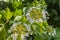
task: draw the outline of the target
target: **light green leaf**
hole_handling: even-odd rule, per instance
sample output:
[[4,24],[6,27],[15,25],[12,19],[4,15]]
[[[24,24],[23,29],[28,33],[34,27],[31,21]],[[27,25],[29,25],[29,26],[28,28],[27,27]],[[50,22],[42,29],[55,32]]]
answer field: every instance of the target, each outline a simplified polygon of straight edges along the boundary
[[19,9],[20,10],[16,9],[13,14],[14,16],[14,17],[22,15],[22,11],[23,10]]
[[25,16],[23,16],[21,20],[23,22],[27,22],[27,20]]
[[12,6],[14,9],[18,7],[19,7],[19,2],[15,1],[12,3]]
[[0,20],[2,16],[0,13]]
[[12,11],[11,13],[9,8],[6,8],[6,11],[4,12],[4,16],[6,19],[7,20],[11,19],[12,15]]

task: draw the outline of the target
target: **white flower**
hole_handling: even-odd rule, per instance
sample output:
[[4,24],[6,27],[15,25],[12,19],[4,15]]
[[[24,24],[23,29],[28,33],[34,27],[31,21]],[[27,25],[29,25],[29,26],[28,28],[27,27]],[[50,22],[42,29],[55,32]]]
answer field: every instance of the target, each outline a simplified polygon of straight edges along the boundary
[[[42,14],[42,10],[41,12],[40,8],[34,7],[30,7],[26,14],[27,18],[27,19],[31,24],[35,22],[40,22],[41,21],[42,23],[43,19],[44,18],[42,18],[44,14]],[[34,17],[34,15],[35,15],[35,16]]]
[[39,19],[40,22],[43,22],[43,19]]
[[53,36],[56,35],[56,30],[54,29],[51,31],[53,32],[49,32],[49,35]]
[[30,25],[28,25],[24,23],[24,26],[28,29],[26,30],[31,31]]
[[8,31],[8,33],[10,33],[15,30],[16,30],[16,26],[22,22],[17,22],[19,23],[14,23],[10,28]]
[[27,13],[26,16],[30,16],[30,13]]
[[46,20],[46,11],[44,10],[42,10],[44,20],[45,18]]
[[50,16],[46,10],[42,10],[43,16],[43,17],[45,20],[50,18],[46,16]]
[[11,33],[11,37],[14,39],[12,40],[17,40],[17,38],[18,34],[16,33],[12,34]]
[[16,23],[14,23],[10,28],[8,31],[8,33],[10,33],[15,29]]
[[24,35],[28,37],[30,35],[27,33]]
[[31,12],[32,8],[30,6],[29,10],[27,10],[28,13]]
[[33,21],[35,20],[31,19],[29,21],[31,24],[35,22]]
[[25,40],[25,34],[21,34],[21,39],[24,40]]
[[28,19],[30,23],[31,21],[31,24],[34,23],[34,20],[29,17],[30,15],[30,13],[28,13],[26,14],[27,18],[27,21]]
[[53,31],[52,36],[56,35],[56,30],[54,28]]

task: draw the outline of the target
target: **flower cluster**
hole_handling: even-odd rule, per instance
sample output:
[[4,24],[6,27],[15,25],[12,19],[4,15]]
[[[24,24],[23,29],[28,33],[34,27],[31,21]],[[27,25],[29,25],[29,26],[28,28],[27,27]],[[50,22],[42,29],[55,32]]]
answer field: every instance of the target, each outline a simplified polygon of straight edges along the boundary
[[30,7],[26,14],[27,18],[27,21],[28,19],[31,23],[38,22],[43,22],[43,20],[46,20],[46,14],[49,12],[45,11],[45,9],[42,10],[42,9],[35,7]]
[[[39,39],[43,40],[41,39],[45,40],[49,40],[47,39],[43,38],[47,36],[50,36],[50,37],[55,35],[56,33],[55,29],[52,28],[52,26],[48,25],[47,19],[48,17],[46,16],[50,16],[49,15],[46,9],[47,6],[44,0],[39,0],[41,1],[34,0],[33,2],[29,2],[29,4],[26,0],[11,0],[10,2],[12,3],[8,4],[13,8],[10,8],[9,6],[5,9],[7,10],[1,11],[3,12],[0,12],[1,13],[0,16],[0,20],[2,20],[4,24],[4,26],[6,26],[6,31],[7,29],[6,33],[8,34],[7,37],[5,37],[7,40],[41,40]],[[0,27],[0,32],[3,28],[4,27]],[[22,4],[22,2],[27,2],[26,4]],[[41,36],[42,38],[43,39],[40,38]],[[3,17],[1,16],[4,15]],[[42,37],[43,35],[44,37]],[[28,1],[29,1],[30,0],[28,0]],[[31,4],[30,5],[30,3],[31,3]],[[6,21],[6,22],[5,23],[5,21]],[[5,25],[5,24],[6,24],[7,25]],[[8,29],[8,27],[9,27],[9,28]],[[33,38],[34,38],[35,39],[33,39]],[[45,35],[46,35],[46,36],[45,36]]]
[[14,23],[10,28],[8,31],[8,33],[12,33],[8,38],[8,40],[11,36],[13,40],[17,40],[17,36],[19,36],[20,34],[21,40],[22,40],[26,37],[24,36],[30,36],[28,35],[31,30],[29,25],[28,25],[24,23],[18,22],[19,23]]

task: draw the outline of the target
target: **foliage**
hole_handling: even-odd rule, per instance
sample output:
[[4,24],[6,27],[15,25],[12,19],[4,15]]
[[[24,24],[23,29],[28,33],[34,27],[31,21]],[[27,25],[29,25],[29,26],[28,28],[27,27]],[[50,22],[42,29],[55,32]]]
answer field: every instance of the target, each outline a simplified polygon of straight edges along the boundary
[[[5,8],[4,6],[4,10],[1,6],[0,11],[0,24],[1,24],[5,25],[2,27],[1,25],[0,30],[0,35],[3,35],[1,36],[0,36],[0,40],[51,40],[51,38],[55,36],[56,32],[54,28],[53,28],[51,24],[50,26],[48,21],[47,21],[49,17],[48,18],[49,14],[48,12],[47,9],[47,3],[46,5],[45,0],[32,0],[34,1],[26,0],[11,0],[7,1],[0,1],[4,4],[4,2],[5,2],[7,6]],[[54,13],[54,10],[51,12]],[[54,17],[53,15],[55,14],[52,15],[51,13],[50,16],[51,15]],[[1,5],[2,5],[2,4],[1,3]]]

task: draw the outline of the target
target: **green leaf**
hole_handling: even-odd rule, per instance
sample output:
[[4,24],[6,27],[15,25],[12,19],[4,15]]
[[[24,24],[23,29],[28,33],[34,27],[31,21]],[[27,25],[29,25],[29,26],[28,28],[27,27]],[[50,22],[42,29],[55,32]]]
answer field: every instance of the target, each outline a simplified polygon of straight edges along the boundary
[[13,17],[20,16],[22,15],[22,11],[23,10],[19,9],[20,10],[16,9],[13,14],[15,16]]
[[4,16],[6,19],[7,20],[11,19],[12,15],[12,11],[11,13],[9,8],[6,8],[6,11],[4,12]]
[[34,37],[34,40],[44,40],[44,38],[38,34],[37,36],[37,33]]
[[22,16],[22,17],[21,21],[26,23],[27,21],[26,16]]
[[0,13],[0,20],[2,16]]
[[6,40],[6,34],[5,29],[3,25],[0,25],[0,40]]
[[15,10],[18,6],[19,8],[20,3],[19,5],[19,2],[15,1],[12,3],[12,6]]
[[43,24],[44,26],[48,26],[48,22],[44,20]]

